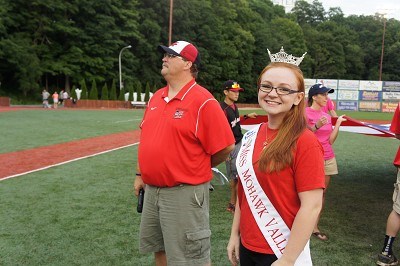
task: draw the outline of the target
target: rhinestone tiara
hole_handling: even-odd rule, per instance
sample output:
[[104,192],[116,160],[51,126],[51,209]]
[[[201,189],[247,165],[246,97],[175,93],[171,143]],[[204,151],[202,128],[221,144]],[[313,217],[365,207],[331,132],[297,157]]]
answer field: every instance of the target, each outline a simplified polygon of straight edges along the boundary
[[267,49],[271,62],[280,62],[292,64],[298,66],[299,66],[307,52],[306,52],[300,57],[295,57],[290,54],[290,55],[285,52],[282,46],[279,52],[275,54],[271,54],[271,52]]

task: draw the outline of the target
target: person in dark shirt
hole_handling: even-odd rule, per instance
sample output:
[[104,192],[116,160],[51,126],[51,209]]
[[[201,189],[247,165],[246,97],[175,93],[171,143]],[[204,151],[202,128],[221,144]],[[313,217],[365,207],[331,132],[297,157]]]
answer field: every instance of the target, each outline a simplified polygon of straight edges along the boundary
[[[229,80],[224,83],[223,87],[223,91],[225,95],[224,101],[220,102],[221,106],[225,114],[230,125],[235,138],[235,149],[231,152],[229,156],[225,162],[226,166],[227,175],[230,180],[231,194],[230,200],[226,210],[234,214],[237,194],[238,175],[236,167],[236,160],[240,147],[241,141],[243,136],[240,124],[240,118],[238,108],[235,103],[238,100],[240,91],[244,91],[237,82],[232,80]],[[254,118],[258,115],[255,113],[251,113],[243,116],[244,119],[250,118]]]

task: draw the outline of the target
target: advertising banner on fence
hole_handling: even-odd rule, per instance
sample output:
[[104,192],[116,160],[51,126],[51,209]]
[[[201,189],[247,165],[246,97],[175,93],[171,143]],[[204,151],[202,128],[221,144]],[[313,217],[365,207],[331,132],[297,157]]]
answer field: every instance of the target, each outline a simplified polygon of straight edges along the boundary
[[368,101],[359,101],[359,111],[374,111],[376,112],[381,110],[381,104],[380,102]]
[[399,102],[391,102],[383,101],[382,104],[382,112],[389,112],[394,113],[397,107],[398,103]]
[[315,85],[317,82],[317,80],[315,79],[307,79],[303,80],[305,81],[305,97],[308,97],[308,93],[311,86]]
[[338,89],[341,90],[359,90],[359,86],[360,82],[359,80],[339,80],[338,85]]
[[306,98],[311,86],[317,83],[323,84],[327,87],[334,89],[336,91],[328,96],[335,102],[336,110],[363,111],[390,112],[394,112],[398,102],[400,102],[400,81],[384,81],[352,80],[321,79],[320,79],[305,79]]
[[382,87],[382,91],[383,91],[382,95],[382,99],[384,100],[397,102],[400,101],[400,82],[394,81],[384,81]]
[[336,100],[337,98],[338,84],[338,80],[334,79],[317,79],[317,83],[321,83],[322,84],[326,87],[333,89],[334,89],[334,92],[329,94],[329,98],[333,99],[331,100]]
[[358,99],[358,91],[346,90],[339,89],[338,94],[338,100],[353,100],[357,101]]
[[382,97],[382,92],[380,91],[359,91],[359,100],[366,101],[381,101]]
[[358,102],[356,101],[338,101],[337,104],[337,110],[344,110],[357,111],[358,109]]
[[305,85],[305,90],[307,94],[309,89],[309,88],[318,82],[317,81],[316,79],[304,79]]
[[396,81],[383,81],[382,87],[382,91],[399,92],[400,92],[400,82]]
[[382,99],[384,100],[395,101],[397,101],[395,102],[400,101],[400,90],[399,92],[395,91],[384,91],[382,94]]
[[369,81],[361,80],[360,83],[360,90],[378,91],[382,91],[382,81]]

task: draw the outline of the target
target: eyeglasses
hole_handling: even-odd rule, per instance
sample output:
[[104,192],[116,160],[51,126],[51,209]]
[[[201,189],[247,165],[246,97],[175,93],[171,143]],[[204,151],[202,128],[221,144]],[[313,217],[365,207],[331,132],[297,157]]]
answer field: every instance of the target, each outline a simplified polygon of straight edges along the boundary
[[260,84],[259,86],[259,90],[266,93],[270,93],[274,88],[276,92],[279,95],[287,95],[297,93],[299,93],[299,91],[286,88],[282,87],[273,87],[272,85],[266,84]]
[[168,53],[165,53],[163,57],[164,58],[168,57],[166,58],[171,59],[172,59],[177,57],[182,59],[183,61],[187,61],[186,59],[180,56]]

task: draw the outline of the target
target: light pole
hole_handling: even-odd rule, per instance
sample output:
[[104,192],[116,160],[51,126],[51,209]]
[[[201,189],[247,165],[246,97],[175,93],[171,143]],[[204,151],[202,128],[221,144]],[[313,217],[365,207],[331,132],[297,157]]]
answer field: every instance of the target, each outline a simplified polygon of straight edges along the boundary
[[383,29],[382,42],[382,46],[380,62],[379,77],[379,81],[383,80],[382,79],[382,71],[383,65],[384,49],[385,34],[386,28],[386,20],[383,14],[382,18],[383,17],[384,26]]
[[172,39],[172,28],[173,24],[172,26],[173,18],[173,0],[170,0],[170,10],[169,25],[169,44],[167,45],[171,45]]
[[122,78],[121,63],[121,57],[122,53],[124,50],[132,47],[133,46],[129,45],[125,47],[124,47],[120,50],[119,57],[119,83],[120,87],[119,85],[120,91],[123,87]]

